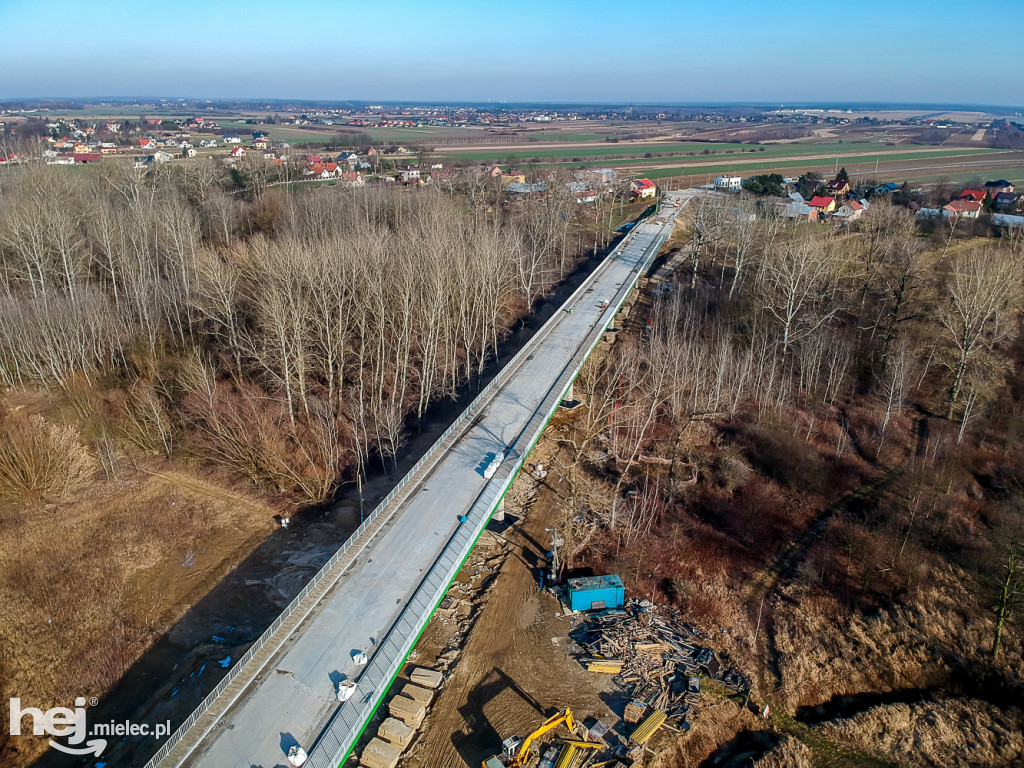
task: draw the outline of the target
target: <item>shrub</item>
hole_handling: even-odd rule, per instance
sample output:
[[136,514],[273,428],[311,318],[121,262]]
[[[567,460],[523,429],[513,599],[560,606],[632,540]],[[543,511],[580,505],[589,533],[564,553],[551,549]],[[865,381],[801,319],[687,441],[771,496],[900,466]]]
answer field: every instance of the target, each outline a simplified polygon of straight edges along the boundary
[[42,501],[65,496],[89,477],[92,470],[92,460],[80,442],[78,431],[70,426],[49,424],[40,416],[34,416],[26,420],[9,420],[0,427],[0,499],[14,506],[30,500]]

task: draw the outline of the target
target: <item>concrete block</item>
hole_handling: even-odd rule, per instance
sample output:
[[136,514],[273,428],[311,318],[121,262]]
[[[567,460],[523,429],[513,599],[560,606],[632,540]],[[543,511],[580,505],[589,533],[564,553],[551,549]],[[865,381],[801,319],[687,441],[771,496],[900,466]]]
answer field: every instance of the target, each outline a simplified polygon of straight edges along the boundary
[[410,675],[410,681],[415,684],[432,689],[437,689],[441,684],[443,677],[441,673],[437,671],[419,667],[413,669]]
[[399,695],[391,699],[389,706],[389,712],[392,716],[401,720],[410,727],[417,728],[421,725],[426,713],[426,708],[421,704],[408,697]]
[[404,750],[409,745],[415,734],[414,730],[401,721],[393,717],[389,717],[384,720],[378,730],[378,737],[387,741],[399,747]]
[[433,691],[411,683],[406,683],[399,692],[399,694],[408,697],[421,704],[425,707],[431,705],[434,693]]
[[374,737],[365,747],[361,756],[361,762],[369,768],[395,768],[402,752],[402,748]]

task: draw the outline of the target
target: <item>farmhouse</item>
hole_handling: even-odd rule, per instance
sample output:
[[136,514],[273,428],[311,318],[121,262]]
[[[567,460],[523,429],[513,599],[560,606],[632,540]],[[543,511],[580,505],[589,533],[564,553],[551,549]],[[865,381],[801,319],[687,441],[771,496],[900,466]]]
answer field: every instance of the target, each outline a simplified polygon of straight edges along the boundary
[[630,187],[630,193],[639,200],[645,200],[654,198],[656,196],[657,188],[655,184],[647,178],[632,180]]
[[847,195],[851,192],[849,181],[837,178],[826,183],[825,187],[828,195],[832,196],[843,197]]
[[982,207],[981,203],[971,200],[958,200],[950,202],[942,209],[954,217],[961,217],[972,219],[978,218]]
[[859,219],[863,213],[864,207],[861,202],[854,200],[850,200],[839,207],[833,215],[833,219],[839,223],[854,221]]
[[825,214],[831,214],[837,209],[837,202],[835,198],[828,196],[814,196],[808,203],[808,205]]
[[818,217],[818,210],[801,201],[792,201],[783,211],[783,216],[792,219],[806,221],[817,221]]

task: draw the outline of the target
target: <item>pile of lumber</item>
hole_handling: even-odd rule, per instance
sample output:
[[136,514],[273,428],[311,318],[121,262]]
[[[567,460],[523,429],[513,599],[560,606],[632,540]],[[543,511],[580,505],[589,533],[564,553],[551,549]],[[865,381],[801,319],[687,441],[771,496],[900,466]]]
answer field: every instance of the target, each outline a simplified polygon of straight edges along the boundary
[[723,663],[717,653],[703,643],[701,633],[683,621],[678,610],[655,606],[648,602],[631,600],[623,610],[600,612],[589,617],[573,633],[573,638],[583,651],[579,660],[587,670],[615,675],[615,683],[632,698],[630,714],[638,721],[648,710],[661,710],[672,720],[685,721],[700,697],[699,676],[704,675],[741,694],[749,692],[749,680],[738,670]]

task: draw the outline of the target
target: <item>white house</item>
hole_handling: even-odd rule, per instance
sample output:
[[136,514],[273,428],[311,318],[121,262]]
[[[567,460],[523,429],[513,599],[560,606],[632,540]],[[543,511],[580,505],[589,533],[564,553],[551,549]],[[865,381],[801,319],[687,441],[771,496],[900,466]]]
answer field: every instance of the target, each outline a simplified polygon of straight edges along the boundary
[[722,192],[739,192],[742,187],[742,178],[738,176],[722,176],[715,177],[714,184],[715,191]]

